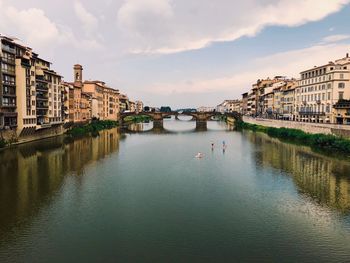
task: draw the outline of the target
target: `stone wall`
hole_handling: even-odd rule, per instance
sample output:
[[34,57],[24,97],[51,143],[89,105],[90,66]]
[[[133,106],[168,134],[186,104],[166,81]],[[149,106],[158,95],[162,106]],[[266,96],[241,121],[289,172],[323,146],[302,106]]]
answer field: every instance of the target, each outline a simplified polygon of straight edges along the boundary
[[326,124],[315,123],[297,122],[293,121],[273,120],[269,119],[253,118],[244,116],[243,121],[248,123],[277,128],[283,128],[298,129],[308,133],[315,134],[331,134],[343,137],[350,138],[350,125],[346,125]]
[[7,129],[9,130],[0,130],[0,139],[3,139],[2,138],[6,141],[11,143],[12,144],[19,144],[47,138],[61,135],[65,133],[66,129],[61,125],[57,125],[49,128],[36,130],[36,131],[32,133],[25,136],[18,136],[18,135],[15,130]]

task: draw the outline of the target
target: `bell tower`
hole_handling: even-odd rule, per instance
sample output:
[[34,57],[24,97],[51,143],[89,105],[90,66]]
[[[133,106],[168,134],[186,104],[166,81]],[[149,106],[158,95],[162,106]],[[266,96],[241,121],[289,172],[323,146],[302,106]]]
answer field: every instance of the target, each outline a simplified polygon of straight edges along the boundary
[[83,81],[82,80],[82,74],[83,68],[80,64],[76,64],[75,66],[74,64],[74,84],[78,86],[82,86]]

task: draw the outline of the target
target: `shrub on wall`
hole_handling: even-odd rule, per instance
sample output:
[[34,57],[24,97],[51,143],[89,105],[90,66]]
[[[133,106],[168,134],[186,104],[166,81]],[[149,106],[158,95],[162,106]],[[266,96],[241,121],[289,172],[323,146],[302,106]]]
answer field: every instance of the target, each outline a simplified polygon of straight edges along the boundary
[[303,131],[297,129],[281,128],[268,127],[254,124],[250,124],[242,121],[236,121],[236,129],[246,129],[251,130],[255,132],[263,132],[268,134],[269,136],[299,143],[313,147],[328,150],[338,151],[343,153],[350,154],[350,140],[339,137],[333,135],[319,134],[310,134]]

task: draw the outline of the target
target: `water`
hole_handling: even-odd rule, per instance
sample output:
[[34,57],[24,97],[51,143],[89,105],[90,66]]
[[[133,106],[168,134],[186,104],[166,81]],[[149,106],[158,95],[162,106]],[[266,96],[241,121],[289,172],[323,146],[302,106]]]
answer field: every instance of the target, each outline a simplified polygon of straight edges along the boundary
[[[313,153],[309,148],[280,142],[265,135],[248,132],[236,132],[228,129],[224,123],[210,122],[206,132],[195,132],[195,122],[166,120],[165,125],[167,132],[151,132],[152,123],[132,127],[133,132],[121,134],[115,129],[101,132],[99,137],[89,137],[69,142],[61,137],[19,146],[0,152],[0,262],[350,262],[350,162]],[[203,159],[193,158],[198,152],[205,154]],[[222,143],[223,139],[228,147],[223,152]],[[149,131],[141,133],[134,132],[141,129]],[[215,149],[211,150],[211,142],[215,142]]]

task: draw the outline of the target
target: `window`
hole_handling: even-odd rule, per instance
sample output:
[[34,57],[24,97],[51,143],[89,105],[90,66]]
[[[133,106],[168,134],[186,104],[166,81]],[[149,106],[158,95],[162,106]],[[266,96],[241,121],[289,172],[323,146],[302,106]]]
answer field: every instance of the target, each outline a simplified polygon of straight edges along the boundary
[[328,96],[327,99],[330,100],[331,98],[331,94],[332,93],[328,92]]
[[340,89],[344,89],[345,87],[345,83],[341,82],[339,83],[338,84],[338,88]]
[[339,100],[343,100],[344,98],[344,92],[339,92]]

